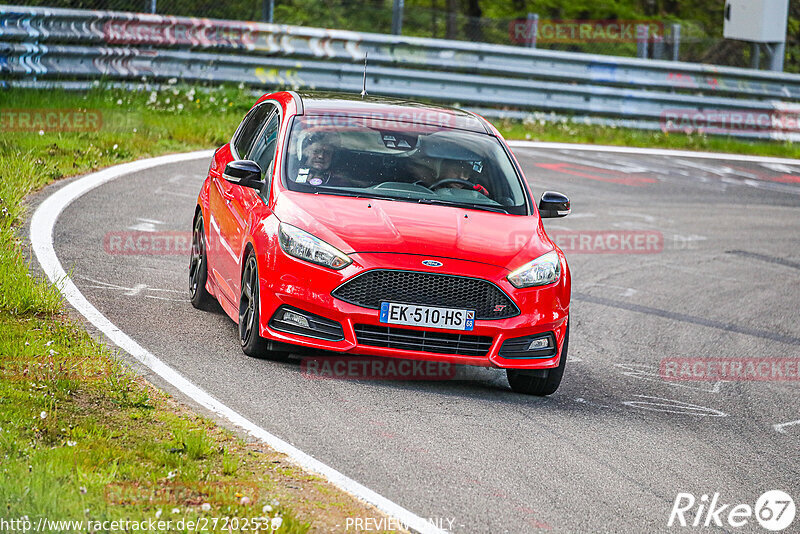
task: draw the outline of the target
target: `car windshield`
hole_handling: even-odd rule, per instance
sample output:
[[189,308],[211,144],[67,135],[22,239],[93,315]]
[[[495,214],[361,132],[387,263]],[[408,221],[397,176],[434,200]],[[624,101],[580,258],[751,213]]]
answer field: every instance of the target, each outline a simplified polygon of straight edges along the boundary
[[286,162],[286,186],[293,191],[438,204],[524,215],[527,211],[524,191],[513,165],[498,139],[489,135],[408,122],[344,116],[296,116],[292,126]]

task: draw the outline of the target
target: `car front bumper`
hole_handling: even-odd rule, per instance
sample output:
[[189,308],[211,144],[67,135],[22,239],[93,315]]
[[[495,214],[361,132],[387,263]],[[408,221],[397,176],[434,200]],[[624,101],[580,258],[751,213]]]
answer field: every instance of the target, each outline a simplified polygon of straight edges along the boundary
[[[368,253],[350,254],[354,263],[339,272],[293,258],[278,250],[275,255],[258,257],[261,283],[260,334],[267,339],[334,352],[502,368],[531,369],[545,369],[558,366],[569,314],[570,280],[566,262],[559,250],[563,265],[561,279],[552,285],[517,290],[506,280],[507,270],[479,262],[405,254]],[[379,310],[361,307],[335,298],[330,294],[341,284],[370,269],[393,269],[478,278],[492,282],[508,295],[520,310],[520,314],[506,319],[477,320],[471,332],[436,329],[381,323]],[[383,347],[360,343],[356,332],[358,325],[448,334],[492,338],[484,355],[453,354]],[[342,340],[325,339],[278,330],[270,322],[280,308],[287,306],[341,324]],[[555,349],[549,356],[508,358],[499,354],[506,340],[552,332],[556,343]],[[438,268],[426,267],[420,262],[433,259],[444,264]]]

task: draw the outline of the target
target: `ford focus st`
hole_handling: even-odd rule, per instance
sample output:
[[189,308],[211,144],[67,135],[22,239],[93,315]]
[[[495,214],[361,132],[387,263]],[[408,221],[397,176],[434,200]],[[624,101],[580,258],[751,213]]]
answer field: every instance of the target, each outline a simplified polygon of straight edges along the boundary
[[195,210],[189,279],[192,305],[204,309],[213,298],[237,324],[244,353],[277,359],[307,349],[504,368],[513,391],[537,395],[553,394],[561,382],[567,357],[569,330],[570,273],[563,253],[546,235],[540,218],[566,216],[570,210],[569,199],[556,192],[544,192],[537,207],[518,163],[497,130],[481,117],[464,111],[385,99],[283,92],[263,96],[247,114],[229,142],[215,152]]

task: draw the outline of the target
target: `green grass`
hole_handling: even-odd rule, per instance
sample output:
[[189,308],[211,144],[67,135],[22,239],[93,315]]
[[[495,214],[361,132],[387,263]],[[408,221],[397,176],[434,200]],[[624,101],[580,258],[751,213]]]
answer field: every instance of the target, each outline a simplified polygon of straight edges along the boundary
[[[69,321],[7,314],[0,315],[0,352],[3,356],[0,374],[0,453],[3,457],[0,479],[0,517],[13,518],[85,519],[95,521],[151,518],[160,513],[186,519],[226,515],[251,518],[264,516],[263,505],[271,504],[279,493],[265,475],[256,476],[265,460],[247,450],[246,445],[202,418],[195,417],[180,408],[164,394],[147,385],[113,359],[110,353]],[[307,532],[309,525],[296,519],[290,508],[277,506],[267,515],[283,517],[281,532]],[[250,471],[243,476],[230,468],[233,457]],[[203,503],[212,507],[204,511]]]
[[648,131],[597,125],[589,125],[568,120],[562,122],[518,121],[496,121],[495,125],[506,139],[522,139],[536,141],[625,146],[636,147],[674,149],[730,153],[791,158],[800,158],[800,145],[789,142],[769,141],[751,141],[727,136],[677,133],[667,133],[660,131]]
[[[66,317],[59,293],[51,283],[34,276],[25,255],[20,226],[25,215],[24,197],[52,181],[142,157],[223,145],[255,99],[239,88],[219,88],[206,92],[174,87],[156,93],[97,89],[84,94],[16,90],[0,91],[0,110],[93,110],[102,114],[102,127],[96,131],[54,131],[4,132],[0,138],[0,518],[47,518],[51,520],[192,519],[207,517],[281,518],[280,533],[327,532],[350,516],[379,515],[334,487],[325,497],[316,489],[319,479],[297,469],[286,469],[284,456],[246,443],[205,419],[200,418],[131,372],[114,354]],[[322,512],[308,503],[321,501],[333,512]],[[191,530],[173,525],[171,531]],[[232,531],[244,531],[244,522]]]

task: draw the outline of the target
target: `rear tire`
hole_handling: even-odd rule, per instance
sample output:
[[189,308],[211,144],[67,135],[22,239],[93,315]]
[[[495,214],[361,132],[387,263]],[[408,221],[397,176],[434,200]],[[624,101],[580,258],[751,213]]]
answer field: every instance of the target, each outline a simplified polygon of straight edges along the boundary
[[255,255],[251,252],[246,258],[242,276],[239,309],[239,332],[240,344],[243,351],[248,356],[281,361],[288,359],[289,352],[271,349],[280,344],[272,342],[260,336],[259,330],[260,320],[259,278],[257,261]]
[[558,388],[562,379],[567,359],[568,352],[569,330],[569,325],[568,323],[565,335],[559,364],[556,368],[542,370],[506,369],[509,384],[514,392],[531,395],[540,396],[545,396],[554,393]]
[[214,298],[206,289],[208,269],[207,262],[207,251],[202,214],[199,214],[195,221],[193,232],[189,274],[189,286],[190,300],[194,308],[204,310],[208,310],[212,305]]

